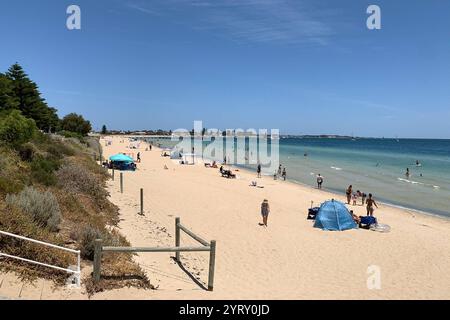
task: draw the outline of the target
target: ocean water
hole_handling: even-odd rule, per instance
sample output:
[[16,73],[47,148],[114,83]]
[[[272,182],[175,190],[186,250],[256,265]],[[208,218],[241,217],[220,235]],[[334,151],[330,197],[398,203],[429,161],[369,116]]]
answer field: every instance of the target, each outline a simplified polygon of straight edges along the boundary
[[[292,182],[316,186],[316,176],[319,172],[324,178],[324,189],[343,194],[349,185],[353,185],[353,191],[360,190],[366,193],[372,193],[377,201],[443,216],[450,217],[450,140],[412,139],[359,139],[305,138],[286,138],[279,140],[280,162],[282,166],[286,168],[288,179]],[[173,147],[176,143],[166,139],[149,139],[154,143],[159,143],[165,147]],[[249,169],[255,170],[255,165],[241,165]],[[410,177],[405,176],[407,167],[410,171]],[[415,165],[418,160],[420,165]]]

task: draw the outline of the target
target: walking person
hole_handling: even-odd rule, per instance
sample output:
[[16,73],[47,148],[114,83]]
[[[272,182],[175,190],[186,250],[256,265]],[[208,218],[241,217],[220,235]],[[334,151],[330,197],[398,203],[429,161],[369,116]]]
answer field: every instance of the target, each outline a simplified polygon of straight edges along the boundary
[[282,177],[285,182],[286,180],[286,175],[287,177],[286,168],[284,168],[282,173]]
[[347,203],[348,204],[350,204],[352,195],[352,185],[350,185],[347,189],[346,191]]
[[139,151],[137,154],[137,162],[139,162],[140,164],[141,160],[140,153]]
[[270,211],[270,207],[267,199],[264,199],[261,205],[261,214],[263,219],[263,223],[261,225],[261,223],[258,225],[267,227],[268,225],[267,220],[268,222],[268,218]]
[[317,179],[317,181],[318,189],[322,189],[322,187],[323,181],[324,181],[322,176],[320,175],[322,174],[318,174]]
[[377,208],[378,208],[378,206],[376,202],[373,198],[373,195],[370,193],[367,200],[366,199],[367,208],[366,206],[367,212],[367,216],[373,216],[373,213],[375,209],[374,206]]
[[281,176],[282,174],[282,166],[280,163],[278,170],[278,176]]
[[261,166],[262,165],[258,164],[257,171],[257,177],[260,178],[261,178]]

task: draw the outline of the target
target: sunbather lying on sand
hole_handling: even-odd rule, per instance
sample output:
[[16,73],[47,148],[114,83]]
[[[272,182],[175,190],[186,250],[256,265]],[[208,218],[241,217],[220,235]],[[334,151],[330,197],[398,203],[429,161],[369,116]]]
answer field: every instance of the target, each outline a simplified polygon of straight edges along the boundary
[[214,160],[212,164],[209,163],[205,163],[205,167],[210,168],[218,168],[216,161],[215,162]]

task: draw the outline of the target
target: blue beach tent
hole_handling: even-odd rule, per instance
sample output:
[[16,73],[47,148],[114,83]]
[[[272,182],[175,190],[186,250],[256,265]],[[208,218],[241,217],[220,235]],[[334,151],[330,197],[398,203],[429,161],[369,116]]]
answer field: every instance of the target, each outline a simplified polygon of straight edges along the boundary
[[126,155],[122,154],[118,154],[110,157],[109,159],[114,162],[123,162],[127,163],[134,162],[134,160],[130,157]]
[[316,217],[314,227],[329,231],[342,231],[357,228],[357,225],[354,221],[349,211],[343,203],[335,200],[331,200],[323,203],[320,208]]
[[118,155],[114,155],[109,158],[111,160],[113,169],[124,170],[132,170],[132,171],[136,170],[136,167],[132,158],[126,155],[122,154],[116,154]]

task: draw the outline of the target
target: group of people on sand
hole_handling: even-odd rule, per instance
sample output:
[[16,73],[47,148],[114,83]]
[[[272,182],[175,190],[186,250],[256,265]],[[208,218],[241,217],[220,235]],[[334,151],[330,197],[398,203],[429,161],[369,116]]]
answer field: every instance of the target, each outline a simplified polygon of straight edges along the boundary
[[355,192],[353,192],[353,186],[351,185],[346,189],[346,193],[347,203],[349,206],[352,202],[352,205],[357,205],[358,199],[361,198],[361,204],[362,206],[366,205],[367,215],[368,216],[373,216],[375,209],[379,207],[378,206],[371,193],[367,196],[367,194],[358,190]]

